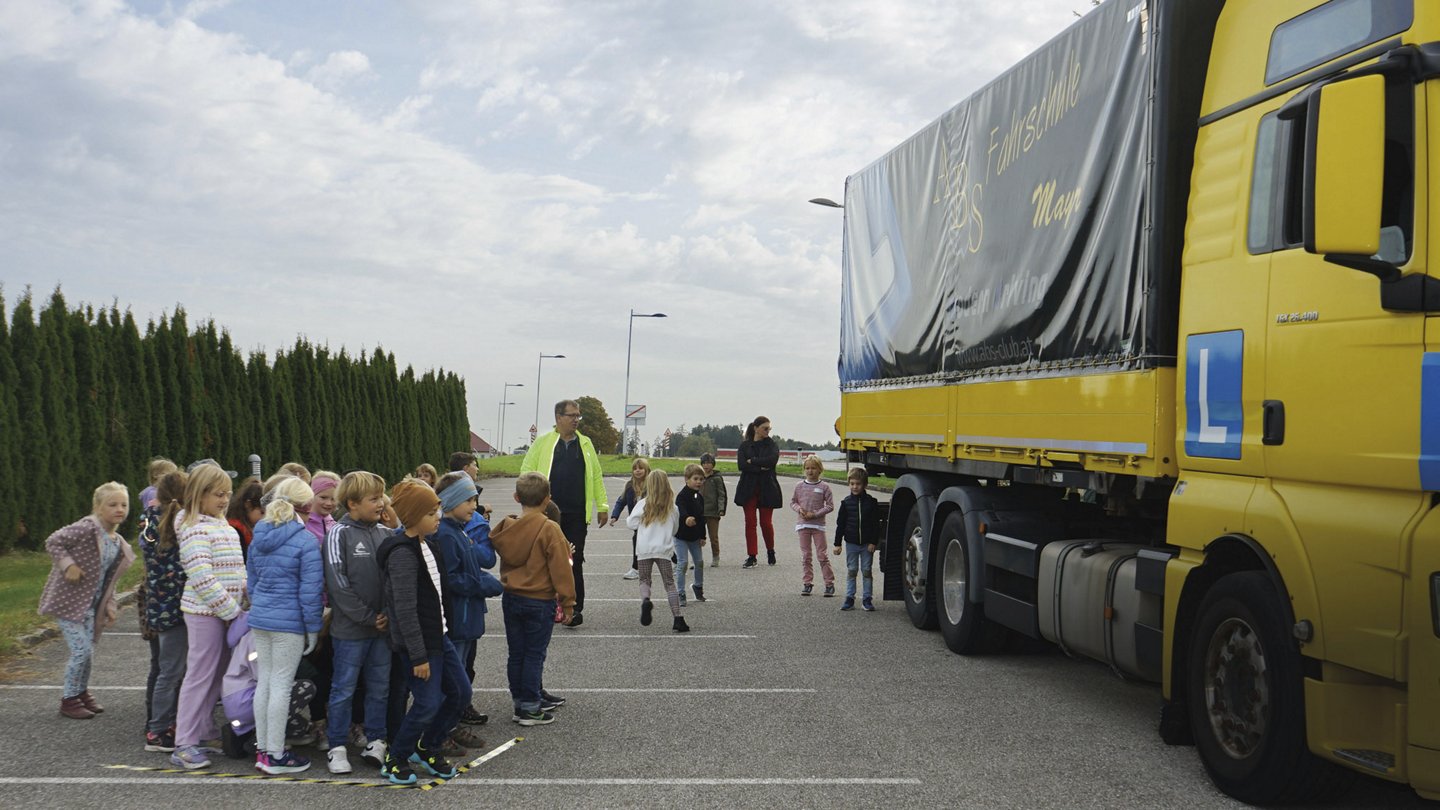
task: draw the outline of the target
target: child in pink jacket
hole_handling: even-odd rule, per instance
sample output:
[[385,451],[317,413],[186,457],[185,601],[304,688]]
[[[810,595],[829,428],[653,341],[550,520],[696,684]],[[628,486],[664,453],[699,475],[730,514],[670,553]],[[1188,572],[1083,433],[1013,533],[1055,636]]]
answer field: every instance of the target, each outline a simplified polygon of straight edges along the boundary
[[826,515],[834,510],[833,496],[829,485],[821,481],[823,465],[817,456],[812,454],[803,461],[805,480],[796,485],[790,504],[798,517],[796,528],[801,548],[803,576],[802,595],[811,595],[813,588],[813,573],[812,554],[818,557],[825,585],[824,597],[835,596],[833,571],[826,552],[826,540],[825,535]]

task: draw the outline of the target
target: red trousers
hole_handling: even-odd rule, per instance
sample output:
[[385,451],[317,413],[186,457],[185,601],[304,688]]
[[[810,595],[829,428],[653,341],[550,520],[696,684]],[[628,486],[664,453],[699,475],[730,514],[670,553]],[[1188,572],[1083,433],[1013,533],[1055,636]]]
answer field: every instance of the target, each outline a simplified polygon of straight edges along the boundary
[[747,549],[748,556],[757,557],[757,510],[759,526],[763,535],[766,548],[773,551],[774,545],[773,508],[758,507],[758,494],[750,497],[743,506]]

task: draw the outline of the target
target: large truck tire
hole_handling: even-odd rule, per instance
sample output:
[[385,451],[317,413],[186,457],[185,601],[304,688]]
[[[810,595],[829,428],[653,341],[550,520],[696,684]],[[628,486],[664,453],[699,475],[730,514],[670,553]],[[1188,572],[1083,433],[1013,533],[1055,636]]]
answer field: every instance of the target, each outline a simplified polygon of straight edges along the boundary
[[901,538],[903,592],[906,611],[913,625],[918,629],[931,630],[937,626],[936,610],[933,587],[933,556],[925,546],[926,542],[920,516],[921,503],[915,503],[907,514]]
[[1333,798],[1353,780],[1353,774],[1312,754],[1307,748],[1301,655],[1290,633],[1285,605],[1269,577],[1259,572],[1240,572],[1220,578],[1202,599],[1187,658],[1187,697],[1194,740],[1203,765],[1218,788],[1238,800],[1259,805],[1290,803],[1310,799]]
[[971,588],[981,587],[981,583],[971,581],[966,533],[962,514],[957,511],[949,514],[943,523],[937,542],[937,559],[934,567],[933,590],[938,601],[936,617],[947,647],[953,652],[962,655],[972,655],[994,651],[1002,645],[1006,634],[1005,629],[984,617],[984,605],[970,601]]

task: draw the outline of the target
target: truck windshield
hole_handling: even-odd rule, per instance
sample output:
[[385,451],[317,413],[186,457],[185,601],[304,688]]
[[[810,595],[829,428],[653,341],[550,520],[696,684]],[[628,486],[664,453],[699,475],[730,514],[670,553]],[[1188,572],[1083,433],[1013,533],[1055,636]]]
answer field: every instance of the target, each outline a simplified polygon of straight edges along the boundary
[[1264,81],[1269,85],[1298,74],[1356,49],[1409,29],[1413,22],[1413,0],[1334,0],[1278,25],[1272,36]]

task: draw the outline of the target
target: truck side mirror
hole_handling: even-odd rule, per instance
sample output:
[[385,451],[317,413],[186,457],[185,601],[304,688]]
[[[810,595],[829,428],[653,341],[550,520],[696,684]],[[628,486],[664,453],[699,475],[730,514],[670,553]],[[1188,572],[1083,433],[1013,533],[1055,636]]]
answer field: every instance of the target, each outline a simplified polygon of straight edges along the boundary
[[1384,176],[1385,124],[1385,78],[1379,74],[1338,81],[1320,87],[1308,100],[1303,221],[1304,246],[1307,252],[1340,258],[1375,256],[1381,249],[1381,211]]

